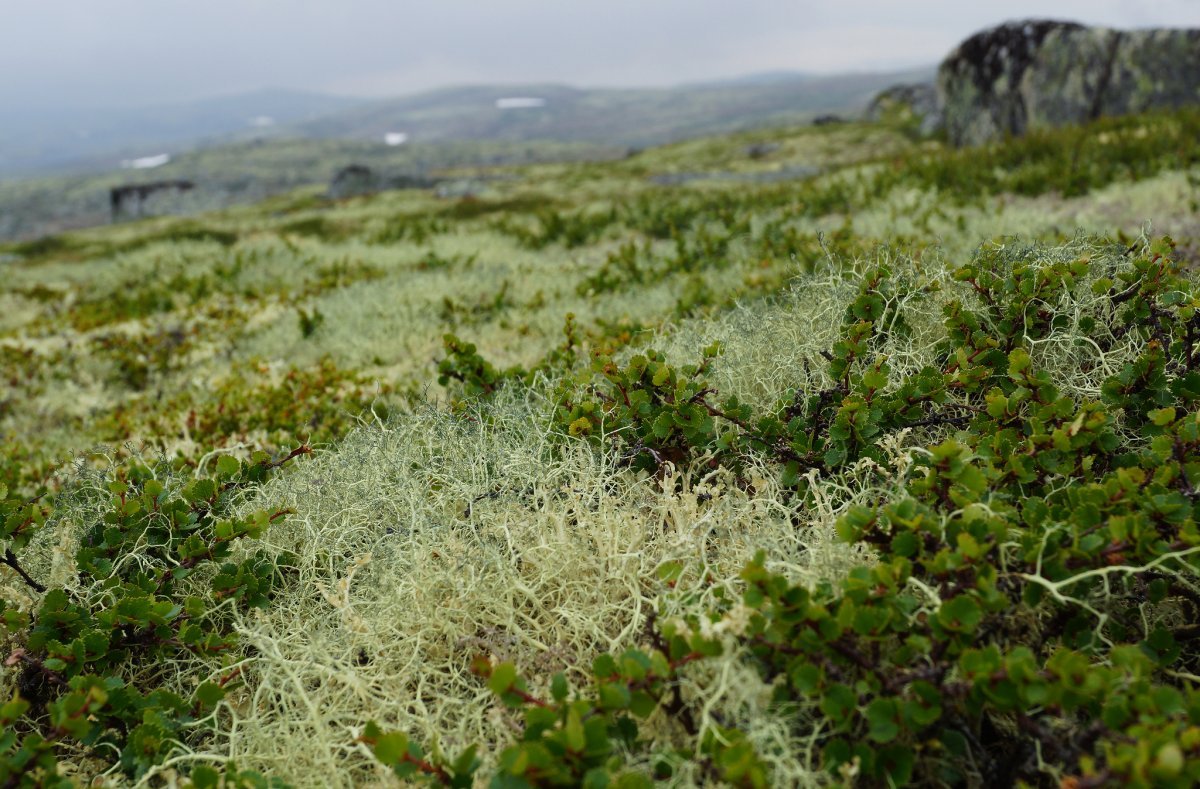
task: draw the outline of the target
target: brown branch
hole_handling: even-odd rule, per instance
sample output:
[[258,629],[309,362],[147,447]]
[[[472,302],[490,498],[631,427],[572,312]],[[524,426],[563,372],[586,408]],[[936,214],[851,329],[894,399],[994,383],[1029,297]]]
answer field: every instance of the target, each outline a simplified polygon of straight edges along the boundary
[[422,759],[412,757],[408,752],[403,754],[401,761],[410,763],[417,767],[418,770],[428,775],[435,775],[442,784],[448,786],[452,784],[452,778],[448,772],[440,766],[431,763]]
[[16,572],[26,584],[39,593],[43,593],[47,591],[47,587],[38,582],[29,575],[20,565],[16,556],[10,548],[6,548],[4,557],[0,559],[0,563],[8,566]]
[[302,444],[293,450],[286,456],[276,461],[266,462],[262,464],[262,468],[271,469],[279,468],[298,456],[312,454],[313,450],[308,444]]
[[46,668],[42,661],[28,654],[25,649],[19,648],[14,650],[4,662],[5,666],[12,666],[19,662],[23,663],[36,670],[52,683],[61,687],[65,687],[69,684],[64,676],[57,671]]
[[1196,499],[1199,494],[1190,482],[1186,470],[1187,455],[1184,447],[1182,441],[1177,438],[1174,443],[1174,455],[1176,460],[1179,465],[1179,481],[1182,492],[1190,499]]

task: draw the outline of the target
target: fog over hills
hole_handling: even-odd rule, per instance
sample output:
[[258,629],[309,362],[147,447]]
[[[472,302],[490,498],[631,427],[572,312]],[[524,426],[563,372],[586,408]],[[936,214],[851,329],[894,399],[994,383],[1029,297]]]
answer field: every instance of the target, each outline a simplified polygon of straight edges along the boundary
[[[914,71],[817,76],[790,72],[772,72],[713,82],[695,83],[668,88],[580,88],[555,84],[488,85],[446,88],[393,99],[367,100],[288,90],[268,90],[182,103],[130,108],[7,108],[0,110],[0,176],[32,176],[52,172],[115,170],[122,160],[246,140],[279,137],[322,139],[383,139],[387,133],[402,133],[413,142],[506,141],[545,141],[640,146],[698,135],[776,124],[804,122],[824,113],[856,115],[877,91],[896,82],[929,79],[933,67]],[[539,98],[545,105],[504,110],[496,101],[510,97]]]
[[356,105],[362,100],[293,90],[264,90],[187,102],[128,107],[0,107],[0,175],[34,175],[53,171],[113,169],[122,159],[178,150],[205,142],[213,143],[276,133],[280,127],[307,120]]
[[[913,71],[825,76],[784,73],[769,73],[716,82],[683,85],[670,88],[582,89],[559,85],[536,84],[450,88],[392,100],[372,102],[299,126],[305,134],[320,137],[377,137],[391,131],[407,132],[410,139],[431,142],[439,140],[546,140],[631,145],[654,144],[688,136],[744,129],[763,125],[802,122],[822,113],[858,114],[876,92],[896,82],[929,79],[933,68]],[[505,97],[543,98],[545,106],[522,109],[498,109],[496,102]]]

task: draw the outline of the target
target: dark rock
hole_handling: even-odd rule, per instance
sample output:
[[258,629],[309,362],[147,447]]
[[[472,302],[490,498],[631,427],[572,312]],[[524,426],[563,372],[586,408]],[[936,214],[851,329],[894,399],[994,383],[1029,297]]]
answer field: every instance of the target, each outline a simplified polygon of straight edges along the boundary
[[340,169],[335,175],[328,189],[328,196],[332,199],[341,199],[373,193],[379,189],[378,179],[373,171],[367,166],[356,164],[351,164]]
[[957,145],[974,145],[1036,129],[1089,121],[1099,117],[1200,103],[1200,30],[1168,29],[1125,31],[1087,27],[1066,21],[1032,20],[1010,23],[970,36],[942,62],[937,76],[937,91],[948,139]]
[[115,222],[125,219],[133,219],[148,215],[150,211],[148,203],[152,197],[165,194],[175,196],[193,189],[195,185],[189,180],[171,180],[139,184],[128,184],[110,188],[110,200],[111,220]]
[[775,143],[757,143],[746,146],[744,153],[749,159],[757,160],[762,159],[777,151],[780,146]]
[[841,124],[846,122],[847,120],[836,114],[824,114],[813,118],[812,125],[817,126],[825,126]]
[[416,189],[430,188],[440,183],[439,179],[413,174],[383,174],[374,172],[371,168],[358,164],[351,164],[338,171],[327,190],[328,197],[335,200],[370,194],[385,190]]

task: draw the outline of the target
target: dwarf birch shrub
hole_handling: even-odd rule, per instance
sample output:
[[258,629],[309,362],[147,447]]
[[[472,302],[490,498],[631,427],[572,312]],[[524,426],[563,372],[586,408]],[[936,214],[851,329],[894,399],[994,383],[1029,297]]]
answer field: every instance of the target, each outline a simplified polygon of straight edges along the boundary
[[[648,623],[642,647],[595,658],[589,678],[573,689],[565,674],[555,675],[547,698],[509,664],[482,657],[473,669],[506,706],[523,711],[522,738],[499,754],[492,785],[641,785],[674,775],[670,747],[652,733],[663,713],[691,738],[690,758],[703,758],[705,779],[762,787],[771,781],[770,766],[735,726],[697,716],[675,684],[697,664],[734,655],[774,685],[766,710],[821,710],[796,720],[821,747],[813,763],[841,781],[1004,784],[1052,776],[1069,785],[1187,786],[1200,779],[1200,694],[1194,689],[1192,624],[1200,572],[1195,477],[1200,470],[1199,300],[1162,243],[1071,258],[1025,250],[986,249],[937,287],[954,290],[942,308],[944,332],[923,366],[896,377],[879,351],[885,335],[901,342],[913,333],[897,303],[932,286],[879,266],[860,278],[832,347],[821,351],[832,386],[781,403],[767,416],[714,390],[706,378],[721,346],[705,349],[702,363],[675,367],[650,350],[621,363],[600,356],[591,379],[570,379],[557,390],[559,433],[593,439],[624,463],[658,474],[698,458],[754,485],[743,464],[755,457],[779,468],[781,488],[800,506],[819,506],[829,483],[865,465],[880,469],[897,458],[893,435],[921,436],[903,453],[892,485],[844,509],[836,528],[842,541],[870,548],[876,558],[833,580],[796,582],[768,568],[762,554],[743,568],[738,593],[723,585],[697,609]],[[362,738],[398,774],[455,786],[481,766],[473,748],[454,760],[371,725]],[[1060,332],[1081,330],[1077,359],[1101,360],[1111,370],[1094,397],[1064,393],[1030,353]],[[686,567],[669,561],[657,569],[669,589]]]
[[[18,601],[0,600],[0,623],[10,651],[4,664],[15,672],[11,700],[0,707],[0,778],[9,786],[70,786],[58,767],[63,756],[104,761],[108,772],[141,779],[174,756],[200,744],[222,724],[221,703],[239,683],[242,669],[228,658],[239,641],[228,614],[233,610],[266,606],[283,568],[278,558],[256,552],[239,558],[234,551],[239,541],[257,539],[283,511],[233,514],[233,504],[247,488],[260,484],[272,470],[311,450],[302,446],[277,461],[260,454],[246,463],[225,455],[211,472],[187,481],[167,464],[132,462],[97,476],[62,494],[58,513],[42,497],[27,500],[0,491],[5,563],[25,584],[27,595]],[[70,563],[65,573],[42,560],[39,575],[55,575],[55,583],[39,581],[20,558],[49,523],[73,544],[73,558],[59,548],[58,563]],[[198,785],[215,785],[220,775],[210,768],[195,775]],[[207,676],[192,687],[171,675]],[[229,764],[230,781],[254,780]]]

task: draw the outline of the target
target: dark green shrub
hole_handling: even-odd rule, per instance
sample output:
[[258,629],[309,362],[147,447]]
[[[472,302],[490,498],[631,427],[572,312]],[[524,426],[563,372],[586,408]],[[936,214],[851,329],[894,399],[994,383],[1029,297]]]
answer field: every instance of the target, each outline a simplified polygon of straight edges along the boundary
[[415,244],[423,244],[432,238],[450,231],[450,224],[442,219],[420,215],[400,215],[388,221],[384,228],[371,239],[371,243],[387,245],[409,241]]
[[297,308],[298,321],[299,327],[302,337],[306,339],[311,337],[324,322],[324,315],[314,306],[310,312],[301,308]]
[[555,243],[560,243],[568,249],[580,247],[593,242],[605,234],[608,228],[618,222],[618,214],[614,208],[604,211],[582,210],[570,213],[548,208],[536,212],[534,227],[510,221],[497,222],[498,229],[513,237],[522,245],[531,249],[543,249]]
[[464,342],[452,334],[445,334],[444,345],[447,357],[438,363],[438,383],[445,387],[452,380],[457,381],[462,385],[464,393],[468,398],[492,394],[507,381],[518,379],[526,373],[522,368],[516,367],[501,371],[485,360],[478,352],[474,344]]
[[290,368],[274,376],[269,368],[253,364],[240,365],[205,392],[187,392],[169,400],[150,402],[130,400],[94,422],[96,433],[106,441],[162,440],[169,446],[182,437],[208,446],[223,447],[238,443],[252,443],[277,452],[301,439],[312,445],[324,445],[346,435],[366,412],[387,413],[386,398],[395,390],[390,386],[337,366],[331,359],[325,358],[311,366]]
[[351,236],[357,231],[356,227],[345,222],[335,222],[321,215],[295,220],[279,227],[278,232],[282,235],[294,235],[309,238],[313,238],[328,242],[335,242],[343,240]]
[[15,244],[9,247],[10,252],[27,259],[34,259],[50,257],[60,253],[71,251],[76,248],[75,244],[64,236],[57,235],[53,236],[43,236],[39,238]]
[[[246,463],[223,456],[212,473],[184,482],[169,467],[134,463],[118,468],[109,476],[100,518],[85,525],[74,559],[79,583],[69,588],[48,588],[22,567],[19,558],[36,532],[53,517],[51,507],[42,500],[27,501],[0,493],[5,562],[40,599],[31,612],[0,600],[0,620],[5,637],[15,645],[5,664],[20,667],[19,695],[0,706],[0,778],[9,786],[55,786],[71,784],[57,769],[58,754],[64,749],[83,749],[113,761],[130,779],[139,777],[169,756],[183,739],[201,738],[218,722],[212,711],[239,680],[240,668],[221,669],[222,657],[237,644],[224,606],[261,607],[268,604],[281,567],[261,552],[236,560],[232,549],[244,539],[258,538],[284,511],[236,516],[231,513],[239,491],[260,484],[272,470],[311,450],[304,446],[275,461],[260,453]],[[216,677],[181,695],[164,688],[172,663],[183,657],[209,661]],[[208,772],[197,776],[202,785],[214,785]]]

